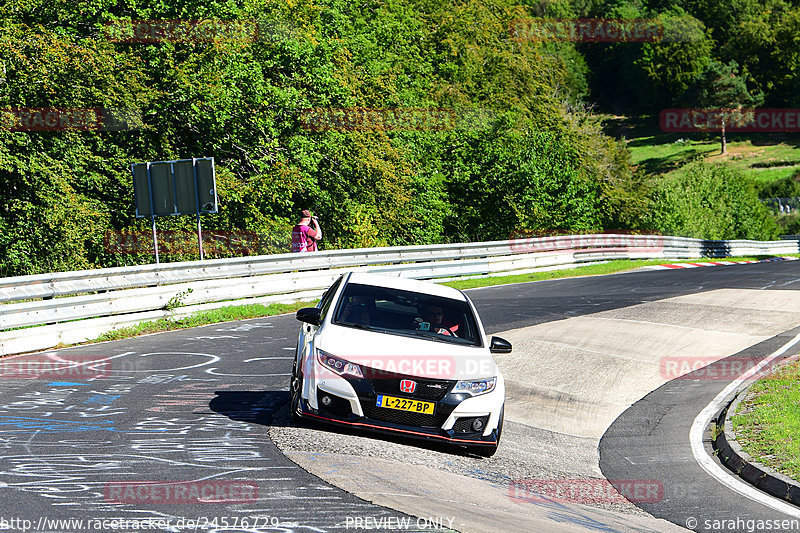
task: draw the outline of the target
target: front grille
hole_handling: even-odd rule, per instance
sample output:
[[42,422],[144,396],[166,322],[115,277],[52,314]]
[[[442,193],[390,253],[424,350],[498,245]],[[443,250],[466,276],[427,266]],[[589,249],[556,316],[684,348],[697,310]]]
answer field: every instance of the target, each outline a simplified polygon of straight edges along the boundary
[[376,406],[374,402],[370,403],[362,400],[361,405],[366,417],[375,420],[384,421],[396,424],[403,425],[426,428],[439,428],[450,414],[439,406],[433,415],[408,412],[399,410],[385,408]]
[[[441,400],[454,385],[455,381],[431,379],[425,379],[409,377],[394,373],[368,368],[365,376],[374,390],[378,394],[384,394],[409,396],[415,399],[435,401]],[[411,395],[400,390],[400,382],[405,379],[410,379],[416,382],[416,389]]]

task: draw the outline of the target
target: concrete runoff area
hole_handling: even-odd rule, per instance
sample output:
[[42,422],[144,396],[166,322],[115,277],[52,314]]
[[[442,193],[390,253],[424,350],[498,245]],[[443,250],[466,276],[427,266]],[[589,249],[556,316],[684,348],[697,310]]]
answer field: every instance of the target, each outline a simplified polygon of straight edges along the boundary
[[[308,471],[324,470],[330,483],[379,505],[418,515],[420,520],[412,520],[408,529],[412,531],[437,529],[432,525],[441,524],[444,530],[453,530],[469,533],[484,533],[488,531],[553,531],[555,518],[559,532],[584,532],[588,529],[610,531],[675,532],[684,530],[666,521],[655,519],[644,513],[634,515],[575,503],[565,503],[523,494],[517,496],[506,487],[470,477],[451,473],[432,467],[402,464],[396,461],[377,458],[303,452],[289,452],[286,456]],[[357,528],[356,517],[350,517],[350,526]]]
[[[509,488],[518,480],[537,479],[567,480],[603,478],[599,468],[598,441],[609,426],[628,407],[675,376],[664,363],[687,360],[707,364],[736,353],[763,340],[800,325],[800,301],[795,291],[735,289],[720,289],[635,305],[499,333],[514,344],[514,352],[495,357],[506,379],[506,424],[498,453],[490,459],[478,459],[425,446],[404,444],[401,439],[386,439],[305,428],[271,427],[272,440],[293,460],[309,472],[364,499],[418,516],[443,516],[441,499],[447,497],[451,516],[457,515],[453,528],[460,531],[483,531],[497,528],[527,530],[585,530],[589,523],[628,531],[675,531],[684,529],[646,514],[630,502],[559,502],[557,511],[547,499],[514,499]],[[686,450],[676,450],[676,454],[689,454],[688,441]]]

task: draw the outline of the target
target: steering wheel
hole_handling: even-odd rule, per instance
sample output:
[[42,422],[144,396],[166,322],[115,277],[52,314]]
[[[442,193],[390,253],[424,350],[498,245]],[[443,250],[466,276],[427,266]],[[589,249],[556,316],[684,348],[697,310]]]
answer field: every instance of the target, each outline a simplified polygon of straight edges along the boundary
[[[430,325],[428,330],[421,330],[422,331],[430,331],[437,334],[444,334],[458,338],[454,331],[447,327],[442,325],[436,326],[432,324],[428,323]],[[423,317],[417,316],[414,321],[415,325],[415,329],[420,330],[420,328],[419,327],[422,323],[426,323]],[[441,333],[443,329],[447,333]]]
[[447,332],[447,335],[452,336],[458,338],[454,331],[449,328],[442,325],[441,325],[436,328],[436,333],[439,334],[445,334],[441,332],[444,330]]

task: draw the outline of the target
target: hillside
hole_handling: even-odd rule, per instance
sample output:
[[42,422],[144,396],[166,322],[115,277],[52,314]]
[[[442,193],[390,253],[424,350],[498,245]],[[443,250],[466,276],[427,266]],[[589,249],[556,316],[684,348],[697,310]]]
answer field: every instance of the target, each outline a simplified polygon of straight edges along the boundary
[[[151,262],[150,253],[121,253],[107,243],[123,234],[149,231],[150,220],[134,218],[131,163],[201,157],[215,157],[220,213],[202,217],[205,230],[258,236],[260,254],[286,250],[286,237],[301,208],[311,208],[324,224],[325,249],[503,239],[519,229],[547,234],[615,229],[670,232],[698,237],[775,238],[780,231],[737,170],[765,181],[791,172],[771,165],[798,161],[790,137],[770,148],[751,139],[751,151],[733,137],[727,173],[699,166],[692,175],[724,180],[725,187],[675,193],[669,187],[695,187],[692,181],[674,184],[663,175],[714,147],[701,139],[680,143],[668,135],[617,138],[604,132],[600,112],[636,116],[655,113],[663,106],[702,104],[709,94],[727,94],[741,102],[790,107],[797,97],[794,58],[800,47],[791,38],[799,8],[779,0],[765,9],[747,0],[733,16],[720,1],[685,6],[678,2],[583,3],[554,1],[527,5],[510,2],[370,0],[357,6],[343,0],[249,1],[236,3],[219,0],[145,4],[96,0],[69,2],[0,0],[0,110],[0,276]],[[542,18],[651,19],[663,31],[658,42],[573,42],[518,32]],[[718,215],[734,224],[694,223],[706,216],[674,201],[688,196],[727,207]],[[193,216],[159,218],[159,230],[193,232]],[[164,254],[162,260],[195,259],[197,253],[188,245]],[[212,257],[241,254],[241,247],[215,247]],[[774,22],[768,32],[750,30],[768,19]],[[718,91],[720,71],[734,85]],[[694,28],[676,40],[675,28]],[[750,36],[740,50],[737,38]]]

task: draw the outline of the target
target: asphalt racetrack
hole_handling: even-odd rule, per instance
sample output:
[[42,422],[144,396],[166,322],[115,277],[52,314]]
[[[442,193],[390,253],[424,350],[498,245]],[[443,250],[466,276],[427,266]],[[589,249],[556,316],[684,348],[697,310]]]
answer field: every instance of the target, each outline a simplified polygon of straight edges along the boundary
[[[598,413],[584,411],[572,421],[563,401],[551,400],[549,422],[588,427],[585,432],[544,429],[534,414],[536,397],[516,394],[517,414],[506,449],[543,439],[556,443],[560,434],[585,440],[600,457],[577,453],[563,469],[559,459],[571,449],[566,443],[549,456],[532,444],[527,451],[537,464],[530,469],[502,458],[503,441],[497,463],[441,449],[315,427],[291,428],[286,415],[289,376],[299,322],[289,315],[222,324],[4,359],[0,376],[0,531],[235,531],[446,530],[483,531],[489,521],[473,520],[481,511],[462,512],[467,496],[444,502],[416,513],[413,500],[406,498],[393,509],[365,501],[363,487],[344,490],[322,479],[353,479],[349,472],[332,472],[327,458],[322,472],[307,465],[319,441],[319,456],[333,457],[332,443],[350,441],[409,454],[409,463],[434,474],[418,480],[414,469],[393,478],[398,487],[425,486],[441,471],[440,484],[468,486],[473,493],[486,483],[502,490],[515,475],[655,480],[662,486],[661,496],[632,505],[613,502],[576,507],[506,498],[520,510],[501,520],[523,520],[530,515],[532,522],[506,522],[526,530],[583,531],[665,530],[730,531],[747,530],[747,520],[778,520],[798,518],[744,497],[701,470],[692,454],[687,436],[693,420],[727,383],[723,380],[671,380],[618,402],[589,401]],[[660,309],[666,299],[676,309],[697,294],[745,295],[760,290],[781,304],[776,309],[753,306],[753,314],[734,317],[751,333],[731,343],[738,357],[762,358],[796,333],[800,315],[794,310],[781,311],[782,297],[800,289],[800,266],[791,261],[680,270],[646,271],[469,290],[489,334],[545,327],[572,319],[613,316],[618,324],[627,309]],[[399,458],[366,455],[358,443],[341,456],[360,460],[341,463],[344,470]],[[390,492],[375,489],[370,501],[393,502]],[[761,314],[771,317],[762,337],[755,336]],[[294,440],[277,447],[273,438]],[[609,424],[592,426],[592,416]],[[298,456],[283,453],[292,444]],[[750,309],[739,297],[737,309]]]

